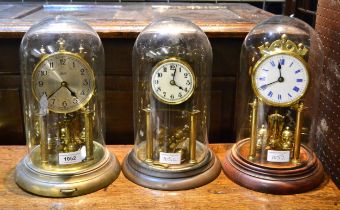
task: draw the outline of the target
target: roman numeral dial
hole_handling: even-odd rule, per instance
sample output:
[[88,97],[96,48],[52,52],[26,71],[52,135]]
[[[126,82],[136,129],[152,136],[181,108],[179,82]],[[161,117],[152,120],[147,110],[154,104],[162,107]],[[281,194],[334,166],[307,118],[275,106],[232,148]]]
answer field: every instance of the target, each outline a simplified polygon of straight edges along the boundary
[[296,57],[292,55],[281,53],[275,54],[260,60],[255,66],[252,78],[252,84],[256,95],[264,102],[270,105],[279,106],[287,106],[292,104],[298,101],[305,93],[308,86],[309,80],[309,76],[308,72],[307,65],[300,57]]
[[193,94],[195,85],[195,77],[190,65],[183,61],[179,60],[175,58],[171,58],[160,62],[154,67],[152,75],[152,84],[153,95],[160,101],[167,104],[179,104],[185,102]]

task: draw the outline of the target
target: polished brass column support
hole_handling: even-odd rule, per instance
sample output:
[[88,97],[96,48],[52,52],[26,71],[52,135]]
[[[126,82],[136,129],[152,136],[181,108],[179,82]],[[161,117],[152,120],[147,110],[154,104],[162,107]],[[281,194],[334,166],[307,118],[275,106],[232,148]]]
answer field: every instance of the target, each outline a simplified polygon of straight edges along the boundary
[[48,145],[47,138],[46,123],[44,122],[45,116],[46,115],[39,114],[38,120],[40,132],[40,151],[41,161],[41,165],[44,166],[48,164]]
[[85,130],[85,136],[86,154],[86,160],[89,161],[94,159],[94,155],[93,137],[93,124],[91,111],[87,108],[84,111]]
[[151,110],[148,106],[148,108],[142,110],[146,112],[146,157],[145,161],[150,163],[153,162],[153,140],[152,133],[151,116]]
[[252,161],[255,160],[256,156],[256,148],[257,138],[256,140],[257,132],[257,114],[258,102],[256,98],[255,98],[253,102],[253,103],[250,104],[252,108],[252,112],[251,127],[250,145],[250,147],[248,159]]
[[296,118],[296,123],[294,135],[294,152],[292,162],[297,164],[298,163],[300,162],[300,154],[301,138],[301,134],[302,116],[302,112],[304,108],[305,108],[303,103],[301,102],[297,105],[296,110],[297,111]]
[[189,144],[190,158],[189,163],[191,163],[193,164],[197,162],[196,157],[196,151],[197,129],[196,131],[197,114],[201,111],[195,110],[194,111],[190,113],[190,140]]

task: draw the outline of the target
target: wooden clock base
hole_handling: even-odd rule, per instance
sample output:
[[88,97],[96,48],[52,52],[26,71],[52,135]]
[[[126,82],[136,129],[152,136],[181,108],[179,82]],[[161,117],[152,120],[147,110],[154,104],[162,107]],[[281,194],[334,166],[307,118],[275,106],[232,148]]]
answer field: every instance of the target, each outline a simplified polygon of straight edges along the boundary
[[305,153],[305,161],[298,165],[294,165],[294,167],[271,167],[267,165],[260,165],[248,160],[241,155],[242,147],[246,147],[250,139],[246,139],[239,142],[232,147],[232,149],[228,150],[224,162],[222,166],[225,173],[231,180],[240,185],[255,191],[274,194],[292,194],[306,192],[320,185],[324,178],[324,173],[322,165],[313,152],[302,146],[302,148]]
[[221,170],[221,166],[220,162],[214,153],[210,150],[209,150],[206,161],[201,161],[205,164],[199,164],[188,168],[183,170],[159,170],[153,167],[149,167],[148,165],[143,162],[137,160],[134,156],[134,151],[130,152],[130,154],[126,156],[122,165],[122,170],[125,176],[131,181],[141,186],[153,189],[160,190],[172,191],[177,190],[185,190],[199,187],[204,185],[212,181],[219,176]]

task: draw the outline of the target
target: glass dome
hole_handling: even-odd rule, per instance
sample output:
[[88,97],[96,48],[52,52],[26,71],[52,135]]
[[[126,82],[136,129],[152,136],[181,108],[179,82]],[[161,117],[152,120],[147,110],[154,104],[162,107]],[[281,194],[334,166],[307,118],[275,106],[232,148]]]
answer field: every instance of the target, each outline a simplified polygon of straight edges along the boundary
[[[243,42],[241,53],[241,67],[238,75],[236,133],[237,137],[237,143],[231,151],[233,158],[241,160],[239,164],[251,168],[256,168],[257,174],[245,173],[250,176],[260,177],[260,173],[267,173],[268,177],[263,175],[263,179],[271,180],[270,184],[257,180],[253,183],[249,182],[250,178],[245,182],[235,180],[244,186],[260,191],[283,194],[308,190],[320,183],[322,168],[311,149],[313,141],[315,141],[316,125],[315,115],[318,111],[319,89],[320,82],[319,78],[322,73],[323,51],[321,42],[315,31],[308,25],[302,21],[292,17],[278,16],[273,17],[261,23],[251,30]],[[310,164],[318,166],[317,176],[308,175],[315,182],[308,187],[299,189],[300,186],[296,183],[286,189],[278,184],[279,180],[288,183],[300,177],[296,173],[310,169]],[[226,173],[232,176],[228,165]],[[233,162],[231,157],[228,162]]]
[[[104,50],[100,39],[96,32],[87,24],[71,17],[58,16],[53,18],[47,18],[32,26],[23,37],[20,48],[22,84],[23,88],[23,98],[26,139],[29,153],[23,162],[28,169],[37,171],[44,174],[57,174],[61,176],[71,176],[75,173],[86,173],[89,169],[94,170],[109,160],[112,164],[106,165],[112,167],[115,159],[107,150],[104,143],[105,129],[104,90]],[[56,193],[46,189],[35,192],[33,187],[33,193],[57,197],[69,195],[73,196],[83,193],[79,188],[73,193]],[[27,183],[23,183],[24,176],[18,171],[18,184],[24,188],[29,187]],[[108,184],[108,180],[113,181],[113,176],[111,172],[103,183]],[[85,189],[86,193],[95,190]]]
[[[165,18],[153,22],[143,30],[136,40],[133,51],[134,117],[134,128],[135,144],[129,160],[132,166],[137,165],[136,169],[152,176],[177,178],[185,173],[192,173],[193,169],[206,167],[209,162],[214,159],[212,153],[208,148],[208,129],[209,125],[212,53],[210,43],[204,32],[190,21],[178,18]],[[151,188],[170,189],[170,184],[163,188],[154,183],[143,185]]]

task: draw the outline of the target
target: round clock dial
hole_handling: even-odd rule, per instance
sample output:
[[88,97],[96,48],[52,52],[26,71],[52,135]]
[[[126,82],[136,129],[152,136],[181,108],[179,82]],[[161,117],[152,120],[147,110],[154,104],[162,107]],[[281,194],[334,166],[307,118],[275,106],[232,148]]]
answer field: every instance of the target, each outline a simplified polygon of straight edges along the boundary
[[45,95],[48,101],[48,110],[58,113],[66,113],[75,111],[81,108],[89,101],[93,94],[94,90],[94,84],[95,80],[93,71],[86,61],[79,56],[72,53],[62,52],[49,55],[44,58],[38,63],[33,72],[32,81],[33,93],[38,100]]
[[152,78],[152,88],[154,96],[159,100],[167,104],[178,104],[182,103],[188,99],[193,94],[195,85],[195,77],[193,72],[190,66],[186,63],[177,59],[168,59],[161,62],[155,66],[153,71]]
[[309,81],[309,77],[308,70],[304,61],[298,57],[287,54],[281,53],[283,54],[275,54],[260,60],[255,66],[253,75],[252,80],[253,88],[257,96],[264,102],[270,105],[281,106],[287,106],[292,104],[298,101],[305,93],[308,86]]

